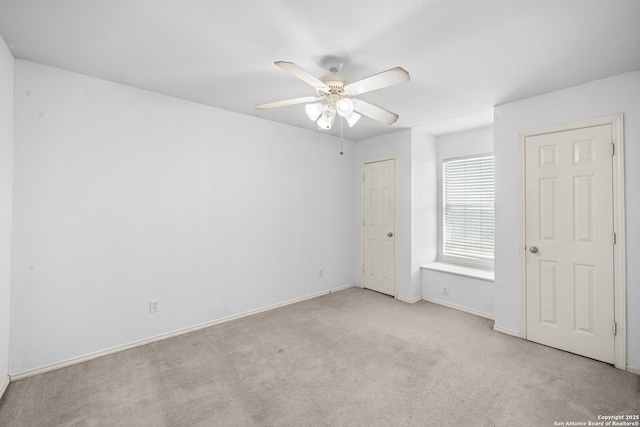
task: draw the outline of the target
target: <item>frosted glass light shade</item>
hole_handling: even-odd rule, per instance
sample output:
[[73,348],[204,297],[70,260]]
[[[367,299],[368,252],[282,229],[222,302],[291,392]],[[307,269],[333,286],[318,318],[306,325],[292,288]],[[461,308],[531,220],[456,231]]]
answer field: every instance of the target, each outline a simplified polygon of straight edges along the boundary
[[310,120],[315,121],[318,119],[323,112],[325,108],[323,104],[321,103],[314,103],[312,104],[307,104],[305,107],[306,113]]
[[353,127],[358,121],[361,117],[361,115],[357,113],[353,112],[349,115],[350,116],[345,117],[345,119],[350,127]]
[[332,127],[335,116],[331,111],[327,110],[328,111],[323,112],[319,119],[318,118],[317,122],[318,125],[321,130],[328,130]]
[[337,101],[336,105],[336,109],[338,114],[343,117],[347,117],[353,113],[354,106],[353,101],[347,98],[344,98]]

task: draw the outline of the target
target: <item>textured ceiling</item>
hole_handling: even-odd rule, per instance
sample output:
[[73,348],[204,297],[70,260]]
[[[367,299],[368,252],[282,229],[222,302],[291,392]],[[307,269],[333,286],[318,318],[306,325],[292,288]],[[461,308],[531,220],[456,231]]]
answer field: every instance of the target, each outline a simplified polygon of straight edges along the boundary
[[[328,73],[320,64],[327,55],[341,56],[346,60],[342,73],[350,82],[399,65],[411,73],[411,82],[365,94],[361,98],[400,114],[400,119],[389,127],[364,117],[351,129],[345,127],[345,138],[358,140],[407,127],[415,127],[439,134],[490,121],[490,108],[494,105],[630,71],[640,69],[640,0],[453,0],[351,1],[249,0],[108,0],[1,0],[0,5],[0,33],[15,57],[311,130],[318,129],[306,116],[302,105],[262,111],[253,108],[254,104],[312,95],[314,90],[272,64],[278,60],[292,61],[317,77]],[[339,125],[330,132],[337,135]]]

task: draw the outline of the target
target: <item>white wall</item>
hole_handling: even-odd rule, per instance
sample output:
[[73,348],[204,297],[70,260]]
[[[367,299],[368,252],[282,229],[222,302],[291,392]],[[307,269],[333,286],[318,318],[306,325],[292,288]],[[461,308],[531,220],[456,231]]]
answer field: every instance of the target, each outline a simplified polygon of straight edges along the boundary
[[[410,129],[406,129],[360,141],[356,145],[355,167],[359,171],[363,161],[386,156],[397,156],[398,193],[396,195],[396,220],[398,228],[395,232],[396,244],[396,285],[398,298],[407,301],[414,301],[421,298],[420,264],[426,262],[425,258],[431,256],[434,249],[434,242],[425,244],[425,240],[434,235],[435,219],[420,216],[435,205],[435,189],[432,181],[416,184],[433,173],[427,169],[434,166],[433,161],[435,157],[435,137]],[[361,212],[358,206],[355,222],[357,226],[356,242],[357,248],[356,271],[361,283],[362,255],[360,218]],[[356,178],[356,188],[359,194],[361,187],[360,173]]]
[[424,297],[421,272],[421,266],[434,260],[437,255],[437,237],[438,233],[437,214],[437,204],[438,188],[435,176],[437,172],[437,140],[434,136],[412,130],[412,170],[411,199],[412,226],[411,273],[411,295]]
[[[345,142],[345,156],[339,156],[339,140],[333,137],[230,112],[23,61],[16,61],[13,276],[10,373],[18,373],[190,326],[305,296],[355,282],[355,226],[352,213],[358,210],[357,195],[353,187],[354,143]],[[149,315],[149,300],[160,299],[160,312]]]
[[14,86],[14,59],[1,36],[0,39],[0,397],[8,379],[10,302],[11,273],[10,264],[12,209],[13,144]]
[[[473,310],[490,316],[494,314],[494,283],[488,281],[431,270],[422,269],[422,291],[424,298],[439,301]],[[488,126],[468,131],[453,133],[437,137],[437,159],[436,163],[437,169],[433,178],[437,183],[437,189],[442,188],[442,161],[446,159],[491,153],[493,153],[493,126]],[[440,222],[442,213],[442,202],[440,194],[436,211]],[[438,229],[438,248],[442,247],[441,227]],[[442,295],[442,287],[447,287],[450,292],[447,296]]]
[[636,71],[495,107],[494,140],[496,167],[496,245],[495,318],[497,327],[522,333],[522,283],[521,260],[524,245],[522,241],[522,181],[520,132],[530,129],[624,112],[626,188],[627,296],[627,364],[634,369],[640,368],[640,312],[636,308],[640,300],[640,239],[640,182],[640,168],[636,167],[640,159],[640,73]]

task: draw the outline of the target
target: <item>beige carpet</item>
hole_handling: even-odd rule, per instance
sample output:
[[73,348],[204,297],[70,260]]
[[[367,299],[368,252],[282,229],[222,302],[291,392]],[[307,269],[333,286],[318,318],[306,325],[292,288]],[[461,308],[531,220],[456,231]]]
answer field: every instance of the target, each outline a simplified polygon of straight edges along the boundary
[[555,421],[598,421],[598,415],[640,414],[640,378],[602,363],[501,334],[492,331],[492,321],[425,302],[410,305],[370,291],[354,288],[51,372],[12,383],[0,403],[0,426],[482,426],[553,426]]

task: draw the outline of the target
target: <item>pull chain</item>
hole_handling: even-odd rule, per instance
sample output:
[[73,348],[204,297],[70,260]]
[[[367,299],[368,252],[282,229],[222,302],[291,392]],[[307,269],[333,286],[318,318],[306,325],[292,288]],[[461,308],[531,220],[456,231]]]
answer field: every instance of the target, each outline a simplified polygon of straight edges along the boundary
[[341,150],[339,154],[342,155],[344,154],[343,149],[343,117],[340,117],[340,140]]

